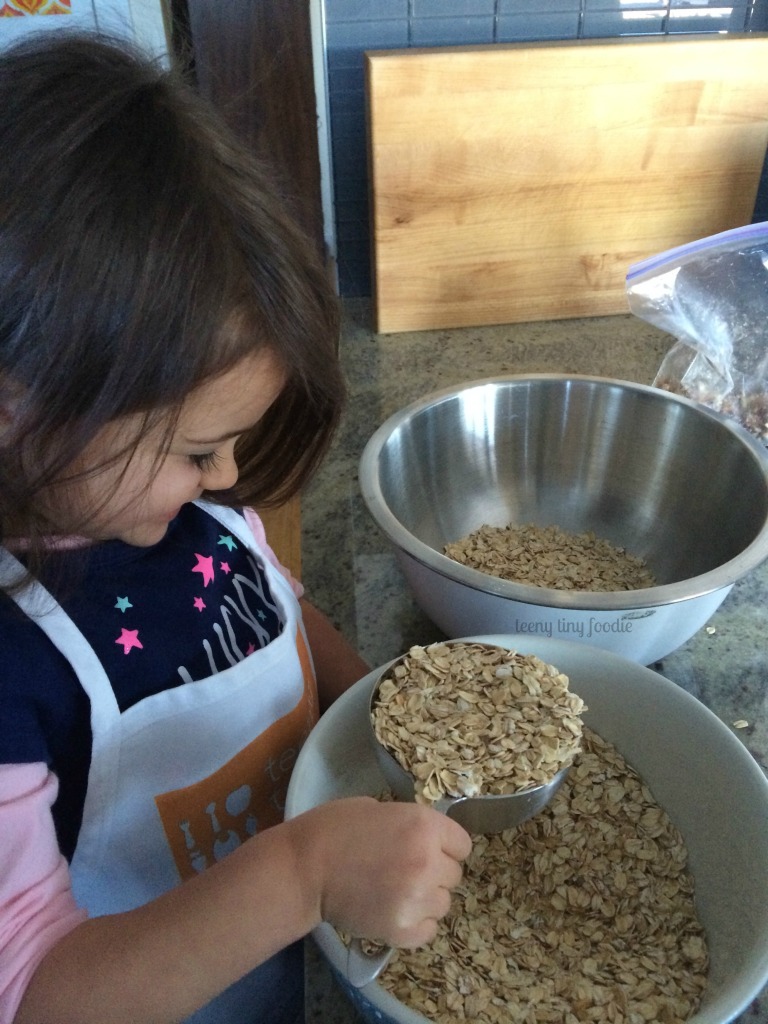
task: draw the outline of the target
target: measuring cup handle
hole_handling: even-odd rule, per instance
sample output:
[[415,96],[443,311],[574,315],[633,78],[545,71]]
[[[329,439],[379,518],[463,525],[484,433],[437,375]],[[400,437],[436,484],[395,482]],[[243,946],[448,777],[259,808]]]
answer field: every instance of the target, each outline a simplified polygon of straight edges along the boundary
[[394,951],[393,947],[385,947],[378,952],[369,954],[365,952],[360,939],[353,938],[348,949],[346,972],[347,980],[356,988],[361,988],[375,980],[388,963]]

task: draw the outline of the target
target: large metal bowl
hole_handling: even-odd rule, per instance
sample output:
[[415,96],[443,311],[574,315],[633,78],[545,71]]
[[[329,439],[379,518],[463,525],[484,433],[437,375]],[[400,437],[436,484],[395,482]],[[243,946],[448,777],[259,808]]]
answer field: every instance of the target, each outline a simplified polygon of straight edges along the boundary
[[[768,784],[761,769],[735,734],[697,699],[656,672],[607,652],[566,641],[507,636],[481,636],[471,638],[534,654],[568,674],[572,690],[586,700],[585,724],[614,745],[641,776],[684,837],[695,885],[697,912],[706,932],[710,956],[709,978],[702,1005],[688,1024],[726,1024],[744,1011],[768,981]],[[354,685],[323,715],[303,746],[290,780],[285,813],[289,819],[324,802],[343,796],[380,793],[384,784],[367,721],[371,691],[380,673],[376,670]],[[362,1018],[371,1024],[427,1024],[424,1017],[394,998],[376,981],[359,990],[347,981],[348,951],[333,928],[323,923],[312,934]]]
[[[695,402],[655,388],[604,378],[544,374],[480,380],[430,394],[389,418],[368,441],[360,462],[360,489],[372,517],[391,542],[418,604],[448,637],[487,632],[510,632],[573,640],[610,650],[647,665],[674,651],[706,623],[739,578],[768,558],[768,456],[766,449],[736,423]],[[496,578],[450,560],[442,548],[485,524],[505,526],[509,523],[555,525],[572,532],[589,531],[645,559],[660,584],[649,589],[607,593],[568,591],[530,586]]]

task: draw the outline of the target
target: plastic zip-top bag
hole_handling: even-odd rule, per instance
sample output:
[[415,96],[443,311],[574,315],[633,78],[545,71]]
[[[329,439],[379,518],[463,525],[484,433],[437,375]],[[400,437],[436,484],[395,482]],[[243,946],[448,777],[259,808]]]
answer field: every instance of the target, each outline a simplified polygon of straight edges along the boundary
[[673,335],[677,339],[664,358],[653,383],[657,387],[687,396],[735,419],[763,442],[768,444],[768,222],[761,222],[723,232],[667,251],[630,266],[626,279],[626,290],[631,313]]

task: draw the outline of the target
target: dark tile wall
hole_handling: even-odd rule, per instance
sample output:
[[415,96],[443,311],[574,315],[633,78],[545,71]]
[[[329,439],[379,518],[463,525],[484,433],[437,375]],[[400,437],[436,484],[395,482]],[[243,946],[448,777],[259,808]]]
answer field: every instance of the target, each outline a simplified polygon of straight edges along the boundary
[[[325,0],[325,17],[333,174],[340,291],[345,296],[371,295],[363,59],[364,50],[426,46],[688,33],[741,32],[768,32],[768,0],[737,0],[727,5],[708,0],[470,0]],[[768,219],[768,160],[755,212],[755,220]]]

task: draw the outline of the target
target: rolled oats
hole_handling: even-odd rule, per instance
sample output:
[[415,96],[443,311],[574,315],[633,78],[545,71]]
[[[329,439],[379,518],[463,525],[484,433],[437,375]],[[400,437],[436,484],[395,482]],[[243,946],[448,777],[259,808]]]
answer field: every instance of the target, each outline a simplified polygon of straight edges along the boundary
[[492,576],[529,585],[554,589],[599,592],[636,590],[654,586],[657,582],[642,559],[596,536],[593,532],[571,533],[553,525],[543,527],[532,524],[517,526],[496,527],[485,524],[460,540],[445,545],[444,553],[453,560]]
[[585,727],[582,747],[566,780],[547,809],[523,825],[492,836],[477,836],[450,913],[440,924],[437,937],[427,948],[397,951],[378,981],[395,997],[436,1024],[470,1021],[474,1024],[605,1024],[682,1024],[696,1012],[707,982],[708,956],[706,937],[695,911],[693,881],[687,869],[687,852],[681,835],[638,776],[611,745]]
[[549,782],[562,768],[570,764],[581,743],[583,701],[569,690],[568,677],[536,657],[481,643],[454,642],[412,647],[381,682],[372,707],[372,721],[377,739],[414,778],[416,801],[430,804],[445,796],[467,796],[508,794]]

